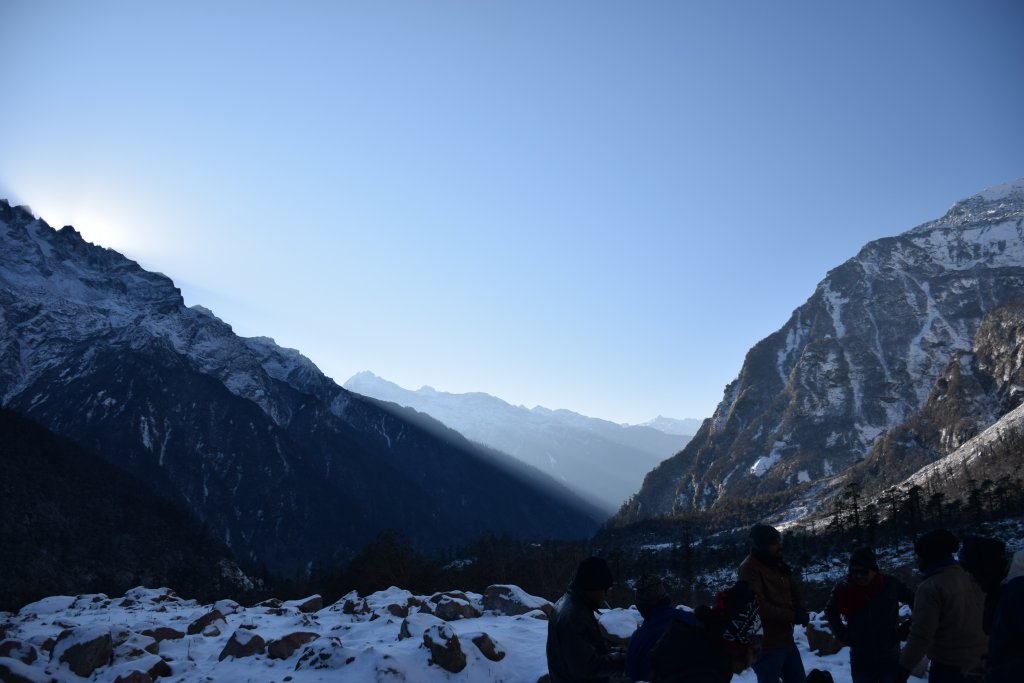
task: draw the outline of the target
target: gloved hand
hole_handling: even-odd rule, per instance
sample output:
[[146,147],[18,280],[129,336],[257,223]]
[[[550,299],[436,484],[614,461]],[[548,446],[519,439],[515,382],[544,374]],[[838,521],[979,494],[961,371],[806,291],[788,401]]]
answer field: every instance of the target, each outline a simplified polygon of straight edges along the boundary
[[897,631],[897,636],[900,641],[905,641],[908,639],[910,632],[912,623],[912,619],[908,619],[899,624]]

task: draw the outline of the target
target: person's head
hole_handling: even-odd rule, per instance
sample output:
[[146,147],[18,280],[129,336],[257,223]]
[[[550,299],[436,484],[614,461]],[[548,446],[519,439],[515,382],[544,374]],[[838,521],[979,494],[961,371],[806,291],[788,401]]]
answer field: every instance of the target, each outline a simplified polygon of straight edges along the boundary
[[664,583],[659,577],[651,575],[644,575],[638,581],[635,588],[635,603],[640,615],[646,618],[651,611],[659,607],[672,604],[667,588]]
[[983,590],[987,593],[992,593],[997,590],[1008,570],[1011,557],[1007,550],[1006,544],[1000,540],[976,536],[971,536],[965,539],[959,554],[959,560],[962,566],[973,575]]
[[590,557],[580,561],[571,585],[572,590],[584,597],[589,604],[598,607],[606,601],[608,592],[613,584],[614,580],[606,561],[599,557]]
[[940,528],[925,533],[918,538],[914,547],[919,569],[924,570],[944,560],[952,560],[952,556],[959,548],[959,541],[948,529]]
[[780,532],[772,526],[760,523],[754,525],[751,529],[749,535],[753,549],[765,555],[775,558],[781,558],[783,553],[782,536]]
[[868,585],[875,577],[879,571],[879,567],[873,551],[869,548],[863,547],[854,550],[850,557],[849,566],[849,576],[851,581],[855,584],[862,586]]

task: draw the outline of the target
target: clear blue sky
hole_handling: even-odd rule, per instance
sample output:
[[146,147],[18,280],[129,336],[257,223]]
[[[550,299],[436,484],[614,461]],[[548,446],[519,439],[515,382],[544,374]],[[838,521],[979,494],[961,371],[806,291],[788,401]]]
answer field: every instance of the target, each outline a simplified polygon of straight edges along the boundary
[[396,1],[392,2],[69,2],[0,0],[0,195],[28,205],[54,226],[72,223],[91,241],[115,249],[175,279],[189,304],[205,304],[245,336],[265,335],[303,352],[340,383],[366,369],[413,390],[424,384],[451,392],[484,391],[514,403],[569,409],[617,421],[710,416],[752,345],[781,326],[827,273],[869,242],[941,216],[956,200],[1024,174],[1024,3],[1014,0],[821,2]]

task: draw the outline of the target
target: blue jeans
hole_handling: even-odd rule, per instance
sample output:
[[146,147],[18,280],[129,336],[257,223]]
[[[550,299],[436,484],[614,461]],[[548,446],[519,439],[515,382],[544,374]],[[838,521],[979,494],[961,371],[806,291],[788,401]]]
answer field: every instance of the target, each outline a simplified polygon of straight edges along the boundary
[[783,648],[767,650],[762,650],[757,660],[752,667],[756,675],[758,683],[778,683],[780,679],[785,683],[804,683],[806,676],[803,664],[797,646],[794,644]]

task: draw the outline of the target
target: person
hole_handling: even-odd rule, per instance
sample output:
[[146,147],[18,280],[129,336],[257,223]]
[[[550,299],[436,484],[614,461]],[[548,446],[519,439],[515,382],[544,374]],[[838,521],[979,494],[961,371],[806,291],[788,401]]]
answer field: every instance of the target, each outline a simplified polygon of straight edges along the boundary
[[768,524],[755,524],[750,531],[751,551],[739,566],[738,578],[748,583],[756,594],[764,633],[763,645],[759,656],[753,667],[758,683],[777,683],[780,679],[785,683],[805,683],[805,672],[803,662],[794,640],[794,624],[806,626],[809,622],[809,615],[804,607],[797,578],[783,558],[782,536],[778,530]]
[[968,536],[963,542],[958,556],[959,564],[973,576],[985,595],[985,603],[983,615],[983,629],[986,634],[990,633],[991,626],[1000,592],[1000,585],[1007,573],[1009,558],[1005,543],[999,540],[977,536]]
[[1010,557],[1006,574],[1003,580],[992,618],[988,649],[987,668],[985,683],[1019,683],[1024,680],[1024,550],[1019,550]]
[[852,551],[847,578],[833,589],[825,607],[825,614],[834,635],[843,643],[849,645],[852,683],[895,683],[900,655],[899,618],[900,604],[912,605],[915,594],[900,580],[881,573],[874,552],[869,548],[863,547]]
[[632,636],[626,653],[625,666],[625,675],[635,681],[650,681],[653,674],[651,652],[655,645],[666,632],[674,621],[681,620],[695,627],[701,626],[692,612],[673,606],[665,584],[659,577],[643,576],[637,583],[635,590],[635,604],[643,619],[642,623]]
[[914,668],[926,654],[930,658],[929,683],[960,683],[979,679],[984,655],[987,649],[987,639],[982,628],[985,597],[978,583],[953,557],[959,547],[959,541],[950,531],[941,528],[927,532],[918,538],[914,548],[918,566],[924,577],[915,594],[912,625],[906,645],[900,655],[897,680],[905,682]]
[[599,557],[589,557],[579,563],[574,577],[567,591],[556,604],[548,624],[546,651],[549,674],[551,683],[600,683],[617,680],[622,671],[625,657],[621,651],[615,651],[602,635],[595,612],[606,604],[608,593],[613,584],[613,577],[605,560]]
[[650,657],[653,675],[651,680],[657,683],[728,683],[734,674],[740,673],[751,666],[757,658],[763,634],[756,595],[747,583],[739,581],[730,588],[718,594],[714,607],[699,606],[691,618],[671,620],[668,628],[652,649]]

